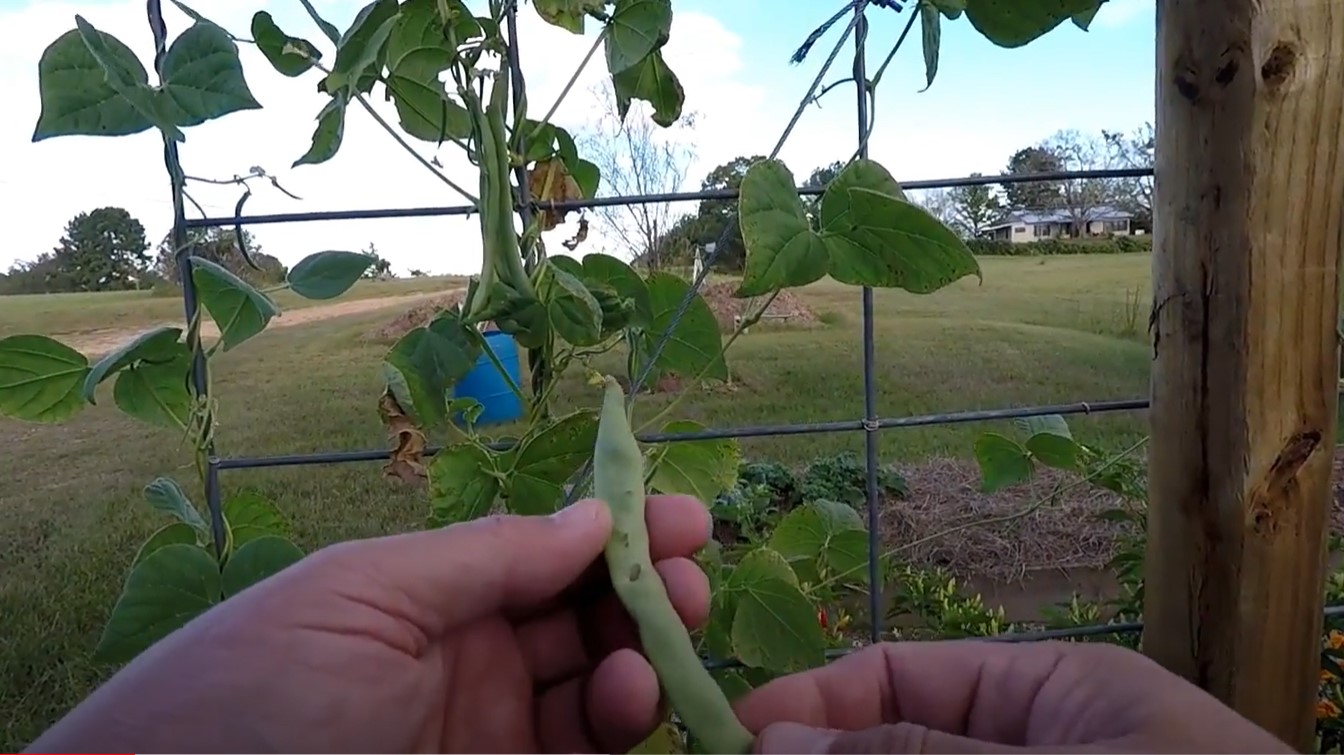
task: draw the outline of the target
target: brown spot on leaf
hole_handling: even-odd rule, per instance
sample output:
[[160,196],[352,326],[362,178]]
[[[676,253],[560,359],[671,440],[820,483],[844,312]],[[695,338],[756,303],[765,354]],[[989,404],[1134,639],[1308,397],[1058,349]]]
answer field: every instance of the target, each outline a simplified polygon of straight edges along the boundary
[[391,477],[397,477],[409,484],[417,485],[424,484],[427,478],[427,471],[422,457],[427,443],[426,435],[415,424],[402,408],[389,388],[379,399],[379,413],[388,429],[389,437],[393,442],[390,461],[384,467],[384,474]]

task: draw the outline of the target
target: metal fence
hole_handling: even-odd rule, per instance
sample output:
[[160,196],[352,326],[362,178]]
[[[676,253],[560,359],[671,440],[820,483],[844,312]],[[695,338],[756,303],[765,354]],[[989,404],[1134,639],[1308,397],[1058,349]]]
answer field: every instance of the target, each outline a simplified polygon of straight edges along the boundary
[[[885,430],[1052,415],[1072,415],[1141,410],[1149,406],[1146,398],[1087,401],[1059,404],[886,418],[879,416],[876,402],[875,343],[872,288],[863,287],[861,295],[864,405],[861,419],[813,423],[720,428],[691,433],[642,435],[645,443],[855,432],[864,433],[868,531],[870,640],[878,642],[884,630],[879,570],[878,433]],[[471,205],[349,210],[223,217],[185,218],[183,176],[175,142],[165,145],[165,162],[173,179],[174,226],[171,234],[177,249],[186,250],[188,229],[304,222],[467,215],[476,211]],[[866,158],[874,123],[872,93],[861,82],[867,82],[866,60],[869,6],[892,7],[874,0],[852,0],[852,17],[767,157],[776,158],[809,104],[814,101],[825,77],[852,37],[852,81],[856,83],[856,157]],[[211,446],[204,486],[213,526],[221,527],[219,476],[220,471],[387,460],[388,449],[265,456],[220,456]],[[901,186],[909,190],[1069,180],[1152,177],[1153,169],[1117,169],[904,181]],[[737,191],[710,191],[596,198],[577,201],[532,203],[524,175],[519,177],[520,205],[525,221],[538,207],[573,210],[603,206],[737,199]],[[733,229],[729,225],[673,316],[672,325],[657,341],[631,385],[631,397],[644,385],[674,326],[685,313]],[[1014,642],[1140,633],[1143,624],[1132,622],[1000,635],[992,640]],[[188,258],[184,250],[178,260],[187,322],[195,318],[198,306]],[[509,69],[516,82],[522,76],[518,52],[516,2],[508,8]],[[161,21],[155,22],[158,0],[149,0],[158,60],[164,54],[166,33]],[[202,364],[193,368],[193,382],[198,395],[207,393]],[[917,16],[914,12],[886,59],[890,61],[910,31]],[[717,669],[737,664],[733,660],[714,660],[706,664]],[[586,467],[571,489],[576,495],[590,471]],[[1344,615],[1344,606],[1326,608],[1326,616]],[[801,195],[819,195],[824,188],[799,189]],[[522,88],[514,85],[515,105]]]

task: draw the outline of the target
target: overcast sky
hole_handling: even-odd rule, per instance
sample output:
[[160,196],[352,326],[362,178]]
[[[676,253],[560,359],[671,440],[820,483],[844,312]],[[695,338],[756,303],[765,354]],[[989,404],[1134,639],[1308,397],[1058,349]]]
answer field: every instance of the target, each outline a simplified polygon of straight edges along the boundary
[[[1109,0],[1087,34],[1068,25],[1023,49],[1000,50],[981,38],[964,20],[944,26],[940,72],[931,90],[923,93],[923,65],[916,31],[880,84],[872,154],[902,180],[999,172],[1012,152],[1063,128],[1129,130],[1152,118],[1154,0]],[[171,223],[171,202],[156,131],[120,138],[65,137],[30,143],[39,108],[36,65],[45,46],[73,26],[76,13],[126,43],[147,62],[153,59],[143,0],[0,0],[0,90],[7,96],[0,127],[0,200],[8,231],[0,268],[53,248],[70,216],[102,206],[123,206],[146,226],[151,243],[163,238]],[[351,107],[341,152],[326,165],[289,167],[308,147],[316,115],[327,98],[316,91],[317,72],[295,79],[282,77],[248,44],[240,50],[248,83],[264,109],[237,113],[187,131],[181,157],[188,174],[224,179],[260,165],[303,200],[298,202],[260,184],[246,207],[248,214],[458,204],[456,196],[423,169],[361,110]],[[697,155],[684,188],[694,188],[709,170],[737,155],[766,153],[773,145],[844,24],[823,40],[801,66],[790,65],[789,54],[840,2],[765,0],[674,0],[674,23],[665,56],[687,91],[686,109],[699,114],[692,142]],[[474,219],[434,218],[409,220],[351,221],[258,226],[251,229],[262,248],[289,265],[315,250],[364,248],[372,241],[398,274],[415,267],[438,273],[470,273],[478,269],[480,247]],[[856,132],[853,87],[839,87],[804,115],[781,154],[800,181],[815,167],[850,156]],[[520,15],[523,62],[532,114],[544,113],[592,42],[541,23],[527,1]],[[247,37],[252,11],[268,9],[283,29],[331,49],[296,0],[194,0],[192,7],[236,34]],[[603,73],[600,54],[555,116],[558,124],[580,132],[598,105],[588,91]],[[873,68],[885,57],[905,18],[873,9],[868,58]],[[190,191],[212,216],[232,215],[238,189],[192,186]],[[366,0],[312,0],[321,13],[343,30]],[[439,153],[451,177],[470,187],[475,177],[449,146]],[[165,0],[170,36],[183,30],[188,19]],[[848,75],[850,55],[838,59],[831,81]],[[564,226],[549,234],[552,249],[573,230]],[[606,241],[597,227],[587,251],[601,251]],[[395,111],[378,96],[375,104],[395,123]],[[433,145],[417,144],[423,155],[434,156]]]

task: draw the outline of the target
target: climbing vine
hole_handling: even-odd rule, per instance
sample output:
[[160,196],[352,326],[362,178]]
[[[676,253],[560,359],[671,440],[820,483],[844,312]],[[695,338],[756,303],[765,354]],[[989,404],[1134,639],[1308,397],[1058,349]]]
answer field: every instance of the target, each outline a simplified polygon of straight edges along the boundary
[[[162,135],[180,224],[186,179],[175,156],[192,126],[260,106],[244,76],[237,45],[254,44],[281,76],[311,78],[329,99],[319,112],[309,147],[291,167],[318,166],[340,152],[351,105],[362,108],[452,191],[476,207],[484,256],[463,302],[404,335],[382,360],[386,387],[376,402],[392,442],[385,472],[427,491],[427,526],[443,526],[495,513],[548,514],[590,489],[587,477],[600,431],[595,407],[559,413],[556,395],[562,376],[579,370],[600,384],[593,360],[606,353],[625,354],[626,386],[674,373],[691,387],[728,378],[725,350],[781,290],[821,280],[929,294],[981,270],[959,237],[912,202],[882,164],[856,157],[835,177],[809,215],[789,169],[777,159],[755,163],[742,181],[738,217],[748,257],[737,295],[762,301],[725,341],[707,304],[686,281],[666,273],[643,274],[608,254],[549,255],[544,236],[567,219],[558,203],[595,197],[602,177],[565,129],[549,120],[560,102],[535,119],[509,33],[513,0],[487,0],[474,10],[460,0],[373,0],[342,31],[299,0],[322,35],[317,42],[288,33],[266,12],[255,13],[246,39],[172,0],[193,22],[171,42],[152,2],[151,27],[163,42],[150,73],[125,44],[81,18],[45,50],[38,69],[42,105],[33,140],[72,135],[124,136],[154,130]],[[199,299],[186,328],[155,328],[96,361],[51,337],[24,334],[0,339],[0,414],[30,422],[60,422],[95,402],[100,384],[113,380],[112,402],[128,416],[187,438],[199,487],[208,487],[218,406],[208,396],[210,365],[262,332],[280,310],[270,295],[182,245],[175,252]],[[692,639],[701,655],[737,658],[742,667],[714,674],[728,699],[771,676],[821,664],[827,649],[847,644],[848,613],[828,608],[867,588],[868,532],[852,503],[818,497],[800,502],[769,529],[733,543],[713,543],[701,556],[713,587],[712,618]],[[123,663],[192,617],[300,558],[276,505],[253,494],[227,496],[218,507],[204,506],[169,476],[148,483],[144,499],[171,519],[140,546],[96,652],[100,660]],[[684,90],[662,53],[674,26],[671,0],[532,0],[543,20],[582,38],[595,31],[585,66],[600,47],[622,119],[642,100],[655,123],[668,127],[681,117]],[[1018,47],[1070,19],[1084,29],[1102,0],[919,0],[910,11],[921,23],[927,81],[936,77],[941,24],[962,18],[997,46]],[[733,440],[686,440],[639,450],[646,491],[690,494],[710,503],[738,490],[739,453]],[[296,263],[284,285],[303,298],[326,299],[344,294],[375,260],[369,255],[323,250]],[[522,407],[522,422],[505,433],[481,423],[483,405],[452,390],[482,358],[496,366]],[[409,140],[461,148],[479,174],[475,186],[461,187],[418,154]],[[496,333],[526,351],[529,380],[515,380],[503,366]],[[685,435],[705,428],[668,416],[676,403],[636,430]],[[680,750],[698,745],[670,726],[645,748]],[[394,104],[398,123],[390,125],[367,102],[378,89]],[[1053,440],[1036,433],[1027,446],[1041,460],[1060,452]],[[218,326],[219,339],[207,346],[200,327],[206,315]],[[882,71],[862,85],[871,97]],[[583,230],[565,248],[582,245]]]

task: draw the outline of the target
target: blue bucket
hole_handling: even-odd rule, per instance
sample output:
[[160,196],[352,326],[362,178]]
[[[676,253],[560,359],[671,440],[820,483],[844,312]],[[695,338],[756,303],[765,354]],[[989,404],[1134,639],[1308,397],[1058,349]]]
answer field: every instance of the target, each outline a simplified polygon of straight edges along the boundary
[[[479,402],[483,408],[475,424],[482,425],[505,423],[519,419],[523,413],[523,406],[517,395],[511,390],[507,381],[491,361],[487,354],[481,353],[473,369],[454,386],[453,393],[454,398],[471,398]],[[516,341],[508,334],[498,331],[484,333],[485,345],[496,357],[514,383],[521,386],[519,355]],[[459,414],[454,420],[459,423],[463,420]]]

